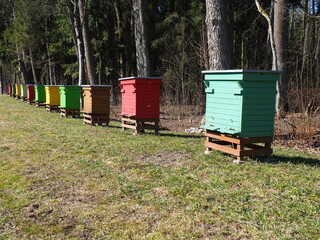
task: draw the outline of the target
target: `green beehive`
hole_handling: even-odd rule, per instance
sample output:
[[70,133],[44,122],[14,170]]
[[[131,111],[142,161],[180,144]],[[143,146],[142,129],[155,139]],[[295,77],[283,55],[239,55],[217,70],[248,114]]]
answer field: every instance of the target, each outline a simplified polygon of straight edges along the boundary
[[28,85],[24,84],[19,85],[21,86],[21,97],[26,98],[27,98],[27,86]]
[[36,85],[34,86],[35,94],[35,100],[33,101],[38,102],[42,103],[46,101],[46,96],[45,89],[43,85]]
[[14,83],[12,83],[12,94],[13,96],[16,95],[16,84]]
[[276,83],[280,76],[280,71],[240,70],[222,70],[220,71],[203,71],[206,88],[206,118],[204,128],[208,130],[235,135],[239,137],[264,137],[273,136],[274,132],[275,98],[276,100]]
[[64,85],[66,86],[60,86],[59,90],[60,92],[60,108],[74,110],[79,110],[80,108],[80,101],[81,87],[79,86],[70,86]]

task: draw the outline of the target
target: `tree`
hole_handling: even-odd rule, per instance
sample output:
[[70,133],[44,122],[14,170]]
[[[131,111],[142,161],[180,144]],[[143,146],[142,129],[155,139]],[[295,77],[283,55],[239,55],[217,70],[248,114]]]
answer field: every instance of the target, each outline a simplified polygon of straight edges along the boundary
[[74,37],[74,41],[78,63],[78,84],[79,86],[83,84],[84,82],[85,75],[84,68],[84,52],[83,45],[82,30],[80,24],[80,17],[78,5],[69,0],[66,0],[67,6],[68,6],[68,10],[71,26],[71,30],[73,33]]
[[276,57],[276,70],[282,71],[280,79],[278,83],[277,106],[276,105],[277,112],[278,116],[281,108],[287,111],[287,93],[288,87],[287,64],[287,60],[288,38],[288,25],[289,13],[287,4],[287,0],[278,0],[274,2],[274,37]]
[[258,11],[265,17],[268,23],[268,29],[270,44],[272,52],[272,70],[279,70],[283,71],[280,79],[277,84],[276,109],[276,113],[279,117],[281,108],[285,106],[287,102],[287,97],[288,80],[286,71],[287,69],[286,65],[287,57],[288,31],[288,10],[286,0],[278,0],[274,2],[274,29],[272,26],[272,20],[270,16],[261,6],[258,0],[255,0]]
[[134,22],[135,43],[136,45],[136,54],[137,72],[138,76],[151,76],[151,62],[149,49],[150,45],[149,36],[149,28],[148,3],[150,1],[144,0],[133,0],[132,4],[133,6],[133,13],[132,11]]
[[232,36],[231,31],[230,20],[229,16],[231,8],[230,3],[231,5],[232,0],[206,0],[206,21],[207,31],[208,45],[209,65],[210,69],[215,70],[225,69],[229,69],[233,67],[233,57]]
[[84,48],[86,63],[88,78],[91,85],[95,85],[98,84],[97,77],[95,71],[95,66],[94,62],[92,45],[91,40],[89,27],[88,22],[88,16],[87,7],[86,5],[87,1],[85,0],[78,0],[78,5],[80,17],[80,21],[82,30],[82,33]]

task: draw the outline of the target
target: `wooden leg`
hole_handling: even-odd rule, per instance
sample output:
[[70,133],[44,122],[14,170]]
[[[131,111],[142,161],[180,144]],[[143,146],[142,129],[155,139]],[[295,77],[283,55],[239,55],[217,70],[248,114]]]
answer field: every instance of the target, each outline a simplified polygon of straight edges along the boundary
[[242,155],[241,154],[244,149],[244,145],[240,142],[240,144],[235,144],[236,146],[237,152],[237,156],[236,160],[232,161],[235,163],[239,163],[237,164],[244,163],[244,160]]

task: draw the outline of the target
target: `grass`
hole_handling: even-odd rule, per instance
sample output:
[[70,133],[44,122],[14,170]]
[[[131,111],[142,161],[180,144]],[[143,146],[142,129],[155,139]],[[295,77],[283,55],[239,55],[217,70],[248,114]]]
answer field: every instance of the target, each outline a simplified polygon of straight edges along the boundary
[[177,132],[162,132],[161,137],[149,134],[133,136],[131,130],[121,132],[117,121],[111,121],[111,127],[94,127],[83,125],[81,120],[60,118],[57,113],[46,113],[44,109],[36,108],[6,96],[0,96],[0,239],[320,239],[320,156],[285,149],[275,148],[275,163],[265,163],[259,158],[251,158],[243,165],[233,165],[231,156],[217,152],[208,155],[204,155],[204,138]]

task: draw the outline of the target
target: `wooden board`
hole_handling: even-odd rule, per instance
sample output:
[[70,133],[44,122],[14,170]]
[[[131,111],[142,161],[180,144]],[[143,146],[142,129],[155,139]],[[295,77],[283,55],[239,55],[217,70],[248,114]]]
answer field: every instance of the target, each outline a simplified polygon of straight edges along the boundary
[[80,110],[78,109],[65,109],[61,108],[60,111],[60,117],[68,117],[70,116],[74,118],[76,117],[80,117]]
[[35,103],[36,107],[46,106],[47,105],[43,102],[40,102],[36,101]]
[[121,122],[122,120],[122,130],[125,130],[126,128],[135,130],[135,134],[143,133],[145,129],[154,130],[155,130],[155,134],[158,134],[159,132],[159,119],[138,119],[132,118],[122,117]]
[[60,105],[52,105],[46,104],[46,111],[49,112],[55,111],[59,112],[60,111],[59,106]]
[[109,115],[101,114],[92,114],[84,113],[84,115],[83,122],[89,124],[93,125],[98,124],[96,125],[101,125],[106,124],[104,125],[109,125]]
[[[256,137],[240,138],[236,136],[223,134],[224,133],[215,132],[207,130],[205,134],[206,138],[205,145],[208,151],[212,150],[216,150],[224,152],[236,156],[238,161],[243,161],[243,157],[245,156],[264,155],[268,157],[272,154],[273,151],[271,147],[271,144],[273,140],[273,137]],[[262,146],[256,144],[264,144]]]

